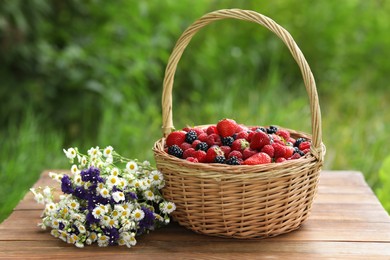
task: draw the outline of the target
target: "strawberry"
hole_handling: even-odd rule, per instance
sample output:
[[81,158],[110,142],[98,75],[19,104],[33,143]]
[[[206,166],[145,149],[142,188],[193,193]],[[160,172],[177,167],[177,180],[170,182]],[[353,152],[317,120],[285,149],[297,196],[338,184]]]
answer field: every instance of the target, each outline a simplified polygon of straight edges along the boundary
[[265,145],[261,150],[261,152],[263,152],[267,154],[272,158],[274,157],[274,147],[271,145]]
[[253,165],[262,164],[271,163],[271,158],[268,154],[261,152],[260,152],[253,155],[245,160],[244,160],[243,164],[248,165]]
[[249,142],[251,142],[251,140],[253,136],[256,132],[255,131],[251,131],[251,129],[248,133],[248,137],[245,139]]
[[193,157],[187,157],[186,160],[190,162],[196,163],[199,162],[198,159],[197,159]]
[[194,155],[196,151],[195,149],[191,147],[191,148],[188,149],[183,152],[183,158],[185,159],[189,157],[194,157]]
[[250,148],[246,148],[245,150],[244,148],[243,154],[243,158],[244,160],[248,158],[257,153],[257,150],[254,150]]
[[192,145],[186,142],[183,142],[180,146],[180,147],[183,151],[187,151],[186,150],[192,147]]
[[232,150],[243,151],[244,149],[249,147],[249,142],[244,139],[238,139],[234,140],[232,145],[231,146]]
[[236,122],[234,120],[230,119],[223,119],[218,122],[217,127],[218,132],[221,137],[226,137],[231,136],[235,133],[238,126]]
[[198,162],[202,163],[205,162],[206,158],[206,152],[202,150],[197,150],[199,151],[195,151],[194,156],[194,158],[198,160]]
[[185,140],[186,136],[186,132],[184,131],[173,131],[175,132],[171,132],[166,139],[166,144],[168,147],[174,145],[176,145],[180,146]]
[[286,158],[282,157],[280,157],[276,159],[275,162],[278,163],[286,161]]
[[238,124],[236,129],[236,133],[245,132],[248,130],[248,127],[244,126],[246,125]]
[[211,146],[207,151],[206,155],[205,162],[210,163],[211,163],[215,162],[215,158],[218,156],[224,156],[224,154],[220,147],[215,145],[216,146]]
[[236,139],[244,139],[248,141],[248,131],[244,130],[245,131],[241,131],[237,133]]
[[284,158],[288,159],[287,158],[291,157],[294,153],[295,149],[294,151],[294,147],[290,146],[286,146],[286,151],[284,157]]
[[255,132],[255,133],[251,139],[250,144],[250,148],[254,149],[258,149],[259,150],[264,146],[268,144],[270,144],[270,137],[265,133],[261,131],[257,132]]
[[220,146],[220,148],[223,152],[225,157],[227,158],[232,149],[230,148],[232,147],[226,146]]
[[218,131],[216,126],[214,125],[210,125],[212,126],[209,126],[206,130],[207,135],[216,134],[218,134]]
[[274,149],[274,157],[276,158],[281,157],[285,157],[286,151],[286,146],[282,144],[278,143],[273,143],[272,145]]
[[209,146],[210,147],[214,145],[216,145],[220,146],[222,144],[220,136],[217,134],[212,134],[208,136],[206,142]]
[[310,145],[311,145],[309,141],[303,141],[305,142],[301,142],[299,145],[299,149],[302,151],[304,151],[306,149],[310,149]]
[[242,159],[243,157],[243,155],[240,151],[234,150],[232,151],[228,154],[229,155],[224,157],[227,157],[229,159],[234,156],[235,157],[238,159]]
[[276,135],[280,136],[281,137],[286,141],[290,138],[290,134],[287,130],[283,129],[278,129],[276,133]]

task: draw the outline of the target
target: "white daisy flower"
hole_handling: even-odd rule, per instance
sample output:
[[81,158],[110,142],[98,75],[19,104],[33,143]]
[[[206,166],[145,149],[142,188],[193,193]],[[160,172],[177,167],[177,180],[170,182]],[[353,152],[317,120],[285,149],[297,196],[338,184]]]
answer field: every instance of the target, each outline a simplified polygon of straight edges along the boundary
[[87,151],[89,152],[87,152],[90,157],[92,158],[96,158],[101,156],[102,155],[100,151],[99,146],[95,146],[97,147],[92,147]]
[[110,191],[106,188],[102,188],[104,189],[101,189],[99,193],[100,193],[101,196],[105,198],[109,198],[110,196]]
[[114,219],[119,219],[120,215],[121,217],[121,212],[119,212],[119,211],[115,209],[115,211],[114,209],[111,213],[111,217]]
[[75,200],[70,200],[68,204],[69,208],[75,211],[79,209],[79,203]]
[[71,171],[73,174],[77,174],[81,172],[80,171],[77,166],[78,165],[72,165],[71,170]]
[[153,192],[150,190],[146,190],[144,193],[144,195],[147,200],[153,201],[155,197]]
[[54,203],[48,203],[47,205],[46,203],[45,210],[48,214],[52,214],[51,213],[56,211],[57,209],[57,205]]
[[74,159],[77,155],[77,153],[75,149],[73,148],[68,148],[67,150],[63,149],[63,150],[65,154],[68,159]]
[[114,192],[112,196],[115,202],[123,201],[125,200],[125,196],[123,192],[117,191],[118,192]]
[[84,248],[84,244],[81,242],[77,242],[76,241],[75,246],[79,248]]
[[43,193],[45,197],[51,197],[52,195],[50,187],[47,186],[43,189]]
[[99,192],[103,189],[105,188],[104,183],[98,183],[97,186],[96,190]]
[[53,219],[51,222],[51,227],[55,229],[57,229],[59,227],[59,223],[61,223],[57,220],[59,219]]
[[49,177],[56,181],[57,182],[61,183],[61,179],[63,178],[63,174],[58,174],[53,172],[49,172]]
[[60,234],[57,229],[52,229],[50,233],[51,233],[51,235],[57,238],[61,235]]
[[38,204],[44,204],[45,200],[43,195],[40,193],[34,193],[34,191],[32,191],[34,195],[34,199],[36,200]]
[[160,208],[163,213],[168,214],[172,213],[176,208],[175,204],[172,202],[165,202],[160,204]]
[[131,233],[130,236],[129,243],[131,246],[135,246],[137,242],[135,238],[135,233]]
[[141,164],[145,167],[150,167],[150,162],[146,160]]
[[104,235],[103,235],[99,237],[98,236],[97,242],[98,240],[98,246],[100,247],[104,247],[108,246],[109,242],[109,240],[108,236]]
[[110,174],[114,176],[119,176],[120,172],[120,170],[116,167],[115,167],[111,169]]
[[153,184],[157,184],[161,183],[162,179],[163,181],[163,176],[161,172],[156,170],[155,170],[153,171],[152,171],[149,177]]
[[129,173],[136,173],[138,169],[138,166],[136,162],[134,161],[129,161],[126,165],[126,171]]
[[108,157],[112,157],[113,149],[113,147],[112,146],[107,146],[104,150],[103,152],[103,156]]
[[142,210],[138,209],[134,210],[132,213],[132,217],[135,219],[133,220],[139,221],[143,219],[145,214],[144,213]]
[[80,174],[79,172],[75,174],[74,173],[73,179],[74,183],[79,186],[83,185],[83,182]]
[[119,184],[119,180],[117,176],[111,175],[107,178],[107,184],[111,189],[114,186]]
[[119,181],[118,186],[117,184],[118,187],[123,189],[124,188],[127,186],[127,182],[126,179],[120,178]]
[[97,219],[99,219],[106,213],[104,208],[100,207],[102,206],[98,206],[94,208],[92,212],[93,216]]
[[84,156],[82,156],[79,160],[79,162],[82,167],[86,166],[88,161],[86,160],[88,159]]

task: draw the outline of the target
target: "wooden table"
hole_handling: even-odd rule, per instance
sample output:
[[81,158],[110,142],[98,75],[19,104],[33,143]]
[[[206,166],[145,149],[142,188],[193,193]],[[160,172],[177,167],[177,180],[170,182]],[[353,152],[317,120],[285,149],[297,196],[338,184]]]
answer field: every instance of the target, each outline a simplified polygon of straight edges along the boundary
[[[27,259],[25,258],[47,259],[60,258],[75,259],[71,257],[98,259],[115,257],[119,258],[150,259],[205,259],[249,259],[253,258],[314,259],[349,259],[390,259],[390,218],[366,183],[361,173],[349,171],[322,171],[318,192],[311,214],[307,221],[296,231],[273,238],[260,240],[256,239],[247,240],[227,239],[196,234],[174,223],[168,226],[137,238],[138,242],[136,246],[130,249],[123,247],[100,248],[96,246],[87,246],[83,249],[79,249],[51,236],[49,232],[36,227],[43,207],[34,202],[32,193],[28,193],[11,214],[0,226],[0,258],[7,259],[16,258]],[[47,176],[48,172],[44,172],[35,186],[56,185]]]

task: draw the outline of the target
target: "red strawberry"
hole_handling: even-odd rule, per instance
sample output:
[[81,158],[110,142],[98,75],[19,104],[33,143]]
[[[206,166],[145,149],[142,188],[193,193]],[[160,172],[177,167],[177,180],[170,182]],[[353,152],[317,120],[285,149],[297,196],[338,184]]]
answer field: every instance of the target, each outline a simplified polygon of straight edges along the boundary
[[278,143],[273,143],[272,145],[274,149],[274,157],[276,158],[281,157],[285,157],[286,151],[286,146],[282,144]]
[[207,151],[206,155],[205,162],[209,163],[213,163],[215,161],[215,157],[220,156],[224,156],[224,154],[222,150],[221,150],[219,146],[211,146]]
[[230,148],[232,147],[226,146],[220,146],[220,148],[223,152],[225,157],[227,158],[232,149]]
[[250,148],[254,149],[258,149],[259,150],[264,146],[268,144],[270,144],[270,137],[265,133],[261,131],[257,132],[255,132],[255,133],[251,139],[250,144]]
[[206,131],[207,135],[216,134],[218,134],[218,131],[216,126],[214,125],[210,126],[206,129]]
[[244,160],[243,164],[248,165],[253,165],[262,164],[271,163],[271,158],[268,154],[261,152],[260,152],[250,157],[245,160]]
[[183,152],[183,158],[185,159],[189,157],[194,157],[195,153],[196,152],[194,148],[192,148],[192,147],[188,149]]
[[180,146],[185,140],[186,136],[186,132],[184,131],[173,131],[175,132],[171,132],[166,139],[166,145],[169,146],[176,145]]
[[238,159],[242,159],[243,157],[243,155],[240,151],[235,150],[231,151],[228,155],[229,156],[224,156],[228,158],[228,159],[231,158],[233,156],[234,156]]
[[267,154],[272,158],[274,157],[274,147],[271,145],[265,145],[261,150],[261,152],[263,152]]
[[199,162],[201,163],[205,162],[206,158],[206,152],[202,150],[199,150],[195,151],[195,152],[193,157],[197,159],[198,161]]
[[246,125],[239,124],[238,126],[237,124],[236,133],[245,132],[248,130],[248,127],[244,126]]
[[303,141],[305,142],[301,142],[299,145],[299,149],[302,151],[306,149],[310,149],[310,145],[311,145],[309,141]]
[[290,134],[287,130],[283,129],[279,129],[276,133],[276,135],[280,136],[286,141],[290,138]]
[[236,122],[234,120],[230,119],[223,119],[218,122],[217,127],[218,132],[221,137],[226,137],[231,136],[235,133],[238,126]]
[[186,150],[192,147],[192,145],[186,142],[183,142],[180,146],[180,147],[183,151],[187,151]]
[[286,158],[282,157],[280,157],[276,159],[275,162],[278,163],[286,161]]
[[247,140],[243,139],[238,139],[234,140],[231,146],[232,150],[243,151],[244,149],[249,147],[249,142]]
[[209,146],[210,147],[214,145],[216,145],[220,146],[222,143],[221,144],[221,139],[219,135],[217,134],[212,134],[208,136],[206,142]]
[[201,133],[203,134],[198,135],[198,140],[200,140],[202,142],[206,142],[207,140],[208,135],[205,133]]
[[250,148],[246,148],[245,150],[244,148],[243,154],[243,158],[244,160],[252,156],[257,153],[257,150],[254,150]]
[[198,159],[197,159],[193,157],[187,157],[186,160],[190,162],[196,163],[199,162]]
[[284,158],[288,159],[287,158],[291,157],[294,153],[294,147],[290,146],[286,146],[286,151],[284,157]]
[[248,133],[248,137],[245,139],[249,142],[251,142],[251,140],[253,136],[256,132],[254,131],[249,131]]
[[248,141],[248,135],[249,135],[247,130],[243,130],[245,131],[241,131],[237,133],[236,139],[244,139]]
[[196,149],[197,145],[203,141],[200,140],[194,140],[192,144],[192,148]]

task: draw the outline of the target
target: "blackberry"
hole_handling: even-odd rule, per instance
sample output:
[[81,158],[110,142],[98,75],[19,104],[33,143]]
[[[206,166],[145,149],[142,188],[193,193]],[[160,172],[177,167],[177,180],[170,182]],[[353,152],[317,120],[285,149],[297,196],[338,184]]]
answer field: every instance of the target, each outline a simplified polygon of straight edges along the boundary
[[175,156],[175,157],[182,158],[183,154],[183,150],[177,145],[173,145],[168,147],[168,154]]
[[214,162],[217,163],[224,163],[225,161],[225,157],[221,155],[219,155],[215,157]]
[[234,138],[230,136],[226,137],[223,137],[221,140],[223,145],[227,146],[231,146],[233,144],[234,140]]
[[234,156],[230,157],[230,158],[226,160],[226,164],[231,165],[240,165],[240,163],[237,157],[235,156]]
[[295,143],[294,144],[295,147],[299,147],[299,145],[303,142],[307,141],[306,138],[300,137],[301,138],[297,138]]
[[196,149],[194,150],[202,150],[206,152],[208,150],[208,146],[206,142],[200,142],[200,143],[196,145]]
[[185,141],[188,143],[192,144],[194,140],[195,141],[198,138],[197,133],[193,130],[191,130],[187,132],[185,136]]
[[254,131],[258,132],[261,131],[265,133],[267,133],[267,130],[263,127],[259,127]]
[[267,133],[269,134],[273,134],[277,132],[278,128],[275,126],[271,126],[273,125],[269,126],[270,127],[266,129]]

